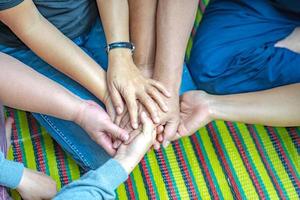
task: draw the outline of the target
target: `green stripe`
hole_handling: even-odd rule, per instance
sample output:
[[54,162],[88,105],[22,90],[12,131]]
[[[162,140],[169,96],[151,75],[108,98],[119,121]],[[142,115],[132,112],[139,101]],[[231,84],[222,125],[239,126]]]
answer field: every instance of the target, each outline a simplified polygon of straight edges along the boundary
[[188,173],[189,173],[194,187],[196,192],[197,196],[197,198],[198,196],[200,200],[201,199],[200,192],[198,187],[195,187],[196,186],[197,186],[193,173],[191,166],[189,162],[188,157],[185,150],[183,142],[183,139],[181,139],[180,141],[179,139],[179,144],[182,151],[182,152],[184,159],[186,162]]
[[[263,133],[258,133],[257,128],[255,125],[253,128],[258,139],[262,150],[272,171],[275,176],[277,181],[285,196],[286,197],[287,197],[287,193],[284,187],[283,186],[282,182],[278,175],[276,170],[275,169],[271,160],[269,157],[269,156],[265,148],[265,146],[263,142],[262,141],[261,134]],[[265,135],[268,136],[270,143],[272,143],[272,141],[270,139],[268,134]],[[276,188],[275,184],[274,187]]]
[[[245,195],[245,192],[237,175],[234,167],[233,166],[232,162],[225,146],[221,137],[220,138],[220,133],[218,127],[217,128],[216,123],[215,121],[211,123],[216,132],[216,137],[217,135],[218,140],[223,151],[226,159],[231,170],[233,176],[237,185],[241,195],[243,199],[247,199]],[[229,134],[231,137],[232,142],[234,143],[231,134]],[[229,129],[228,132],[230,133]]]
[[[49,176],[50,174],[48,162],[48,159],[45,146],[44,138],[41,134],[40,136],[41,146],[42,147],[43,157],[45,161],[44,163],[45,163],[46,172]],[[37,124],[34,125],[36,126],[39,133],[42,133],[41,127]]]
[[[296,165],[295,167],[293,160],[294,162],[294,157],[290,155],[292,155],[299,154],[294,151],[288,151],[286,146],[286,142],[285,142],[287,138],[288,136],[289,138],[289,133],[288,135],[286,131],[285,134],[286,132],[285,136],[285,140],[284,141],[281,135],[282,132],[283,132],[283,129],[280,129],[274,128],[274,130],[279,139],[281,145],[288,160],[292,162],[289,163],[291,163],[292,169],[296,174],[296,175],[299,179],[300,176],[299,173],[296,168]],[[278,130],[282,130],[282,131],[280,131]],[[296,154],[293,154],[294,153]],[[298,161],[299,163],[299,160]]]
[[135,182],[135,178],[134,173],[131,173],[130,176],[131,180],[134,193],[134,196],[137,197],[139,196],[138,190],[137,190]]
[[[219,185],[214,172],[211,165],[209,158],[208,160],[208,155],[205,148],[199,135],[201,134],[197,133],[196,136],[199,143],[200,147],[202,150],[205,161],[206,162],[202,164],[207,164],[207,166],[209,170],[210,174],[215,185],[215,188],[218,193],[218,194],[221,198],[219,199],[224,199],[223,195],[220,189],[220,185]],[[199,164],[201,164],[200,162]]]
[[21,131],[20,127],[20,123],[18,114],[19,114],[14,108],[13,110],[15,118],[14,121],[15,119],[15,124],[17,129],[18,141],[21,151],[23,162],[24,165],[27,166],[27,160],[25,154],[25,149],[24,144],[22,140],[22,135],[20,129]]
[[[148,170],[151,182],[155,192],[156,197],[159,197],[159,194],[157,189],[156,182],[154,181],[152,172],[149,161],[148,154],[144,157],[146,165]],[[145,179],[147,178],[146,176]]]
[[[248,150],[243,137],[242,138],[242,134],[237,126],[236,122],[235,124],[234,122],[234,127],[237,133],[237,137],[238,137],[243,147],[244,151],[246,154],[246,155],[255,174],[255,175],[259,181],[259,183],[263,191],[266,198],[269,199],[269,195],[268,191],[267,191],[264,183],[261,178],[260,174],[259,174],[257,169],[254,163],[253,164],[253,159],[251,155]],[[248,137],[248,140],[251,140],[253,142],[252,138],[250,137]],[[253,184],[255,188],[255,184],[253,182]],[[243,134],[244,134],[247,132],[245,131]],[[247,134],[249,135],[249,131]],[[247,170],[246,166],[245,167]],[[251,178],[250,174],[249,175]]]
[[[172,180],[172,185],[173,185],[176,196],[176,197],[180,199],[180,196],[178,196],[179,194],[178,190],[173,174],[172,169],[169,162],[168,156],[166,155],[166,151],[163,147],[161,151],[162,152],[167,168],[170,176],[171,182]],[[169,145],[169,149],[170,147],[172,145]]]

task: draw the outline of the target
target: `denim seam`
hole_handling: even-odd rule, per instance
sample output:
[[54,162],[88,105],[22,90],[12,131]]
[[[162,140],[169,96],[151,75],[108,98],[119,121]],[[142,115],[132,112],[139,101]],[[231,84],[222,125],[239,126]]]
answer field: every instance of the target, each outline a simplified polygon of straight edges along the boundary
[[71,149],[76,153],[79,158],[84,164],[84,165],[89,168],[93,167],[91,165],[78,150],[73,144],[73,143],[69,141],[71,140],[68,140],[60,129],[58,129],[50,119],[45,115],[40,114],[42,117],[54,130],[64,141],[64,142],[68,144]]

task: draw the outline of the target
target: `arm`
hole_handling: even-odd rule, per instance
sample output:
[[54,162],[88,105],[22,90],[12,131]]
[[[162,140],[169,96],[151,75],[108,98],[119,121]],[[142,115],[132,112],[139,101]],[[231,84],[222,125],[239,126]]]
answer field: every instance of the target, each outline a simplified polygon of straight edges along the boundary
[[2,53],[0,53],[0,99],[5,105],[16,108],[28,111],[46,114],[66,120],[73,121],[85,129],[89,136],[105,149],[109,154],[113,155],[115,151],[112,147],[111,141],[109,136],[107,135],[116,137],[124,141],[129,136],[125,130],[121,129],[112,122],[107,114],[100,106],[93,102],[83,100],[68,91],[56,83],[41,75],[17,60]]
[[140,161],[153,143],[156,135],[154,130],[154,126],[151,120],[147,117],[145,113],[142,113],[141,119],[143,126],[143,131],[128,145],[122,144],[119,149],[115,157],[107,162],[102,166],[95,170],[90,171],[77,181],[74,182],[64,187],[58,194],[54,199],[55,200],[74,199],[72,200],[91,199],[95,199],[99,200],[106,199],[115,199],[115,190],[120,184],[126,180],[128,176],[134,168]]
[[[214,120],[236,121],[251,124],[259,124],[271,126],[278,126],[283,127],[296,126],[300,126],[300,83],[294,84],[257,92],[229,95],[210,95],[202,91],[191,91],[182,95],[181,102],[181,121],[178,131],[181,136],[191,135],[201,127]],[[174,137],[173,140],[178,138]]]
[[0,20],[8,26],[22,41],[40,57],[60,71],[73,79],[85,87],[102,101],[105,101],[106,95],[106,77],[105,73],[100,66],[69,39],[66,37],[41,15],[31,0],[26,0],[17,6],[0,12]]
[[142,0],[144,1],[136,0],[129,0],[130,20],[130,34],[132,42],[135,44],[136,48],[133,57],[135,63],[140,70],[144,76],[152,78],[153,74],[153,70],[155,58],[156,22],[157,0]]
[[252,124],[262,124],[272,126],[300,126],[300,84],[294,84],[263,91],[242,94],[221,96],[212,96],[212,118],[230,121],[237,121]]
[[194,0],[185,1],[179,0],[160,0],[158,4],[157,19],[157,30],[156,51],[154,75],[154,79],[162,82],[167,89],[171,92],[172,98],[168,99],[167,102],[169,109],[168,113],[163,117],[166,124],[164,132],[164,140],[163,145],[166,146],[169,144],[168,140],[170,140],[176,133],[180,119],[179,116],[179,90],[181,82],[182,70],[186,48],[193,23],[195,18],[197,5],[198,1]]
[[181,81],[182,69],[186,48],[195,18],[196,14],[197,2],[199,1],[193,0],[188,1],[176,0],[160,0],[158,4],[157,19],[157,35],[156,48],[155,67],[154,78],[160,81],[171,91],[178,93],[180,87]]
[[[130,115],[132,127],[136,129],[138,126],[138,112],[137,99],[143,104],[150,114],[154,122],[158,123],[159,120],[156,103],[164,110],[165,103],[161,100],[163,95],[169,97],[168,93],[162,85],[154,80],[143,77],[141,73],[135,65],[133,61],[131,51],[128,49],[117,48],[110,51],[108,56],[109,58],[109,63],[107,79],[108,79],[108,86],[112,100],[118,114],[122,114],[124,110],[124,107],[122,99],[124,99]],[[108,44],[115,42],[129,42],[129,12],[127,0],[116,0],[112,1],[102,0],[97,0],[99,10]]]

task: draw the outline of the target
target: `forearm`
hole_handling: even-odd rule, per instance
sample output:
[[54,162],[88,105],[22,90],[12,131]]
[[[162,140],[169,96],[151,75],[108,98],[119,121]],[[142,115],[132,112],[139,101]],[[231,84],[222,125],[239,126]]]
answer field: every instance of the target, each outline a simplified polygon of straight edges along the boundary
[[241,94],[220,96],[212,96],[211,110],[213,119],[219,119],[229,121],[237,121],[252,124],[261,124],[273,126],[300,126],[300,84],[294,84],[292,85],[284,86],[268,90],[257,92]]
[[11,107],[33,112],[42,113],[46,114],[67,120],[74,120],[81,105],[81,100],[77,97],[65,89],[49,79],[39,74],[17,60],[4,54],[0,53],[0,101],[5,105]]
[[198,1],[194,0],[187,1],[177,0],[162,0],[158,2],[157,27],[157,31],[156,52],[155,65],[154,78],[164,83],[167,88],[171,90],[179,90],[180,85],[181,81],[182,69],[185,53],[186,48],[189,37],[193,24],[195,17],[197,5]]
[[75,200],[90,199],[95,199],[99,200],[106,199],[115,199],[115,191],[120,184],[126,180],[128,176],[127,172],[123,169],[122,165],[115,160],[114,159],[110,159],[100,167],[98,169],[89,171],[78,180],[71,183],[62,188],[62,189],[56,196],[53,200],[60,200],[71,199]]
[[3,11],[0,16],[2,21],[9,26],[12,31],[31,49],[40,57],[48,63],[63,73],[67,75],[82,85],[89,90],[102,101],[106,92],[106,84],[105,73],[97,63],[69,39],[65,36],[42,16],[40,14],[34,5],[31,1],[24,1],[24,2],[12,9],[8,9],[7,11]]
[[131,40],[135,45],[136,48],[133,56],[135,64],[141,69],[149,67],[154,65],[155,52],[155,48],[156,20],[157,0],[146,0],[142,1],[138,0],[129,0],[130,20],[130,32]]
[[[97,0],[98,9],[100,14],[101,19],[104,29],[106,37],[107,43],[108,44],[116,42],[130,42],[129,33],[129,9],[127,0],[115,0],[111,1],[103,0]],[[132,60],[131,49],[118,48],[110,51],[109,54],[109,63],[113,58],[113,60],[123,58],[127,59]]]

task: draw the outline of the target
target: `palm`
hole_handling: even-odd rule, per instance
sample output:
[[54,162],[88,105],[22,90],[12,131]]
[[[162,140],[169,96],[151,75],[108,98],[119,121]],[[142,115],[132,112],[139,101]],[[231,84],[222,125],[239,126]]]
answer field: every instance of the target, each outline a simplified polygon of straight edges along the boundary
[[178,131],[181,136],[187,136],[192,134],[197,131],[197,129],[204,126],[211,121],[210,115],[209,106],[208,94],[204,92],[200,91],[192,91],[184,94],[181,98],[180,112],[181,122],[180,126]]

